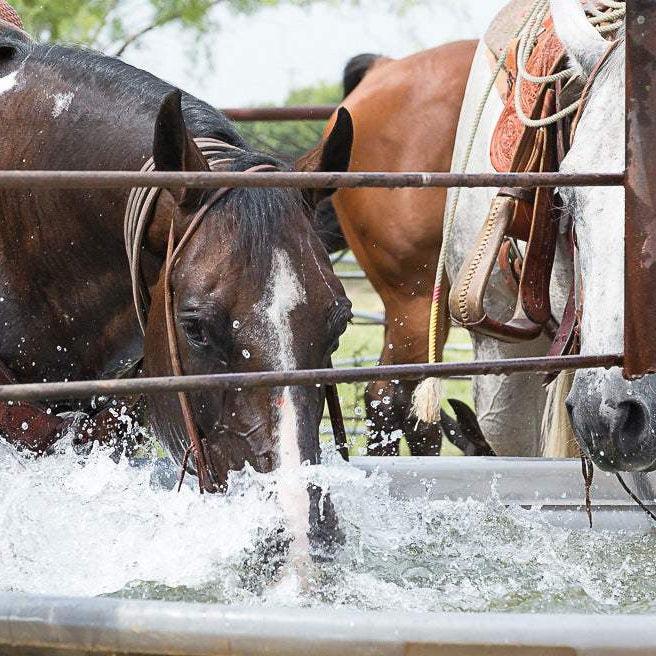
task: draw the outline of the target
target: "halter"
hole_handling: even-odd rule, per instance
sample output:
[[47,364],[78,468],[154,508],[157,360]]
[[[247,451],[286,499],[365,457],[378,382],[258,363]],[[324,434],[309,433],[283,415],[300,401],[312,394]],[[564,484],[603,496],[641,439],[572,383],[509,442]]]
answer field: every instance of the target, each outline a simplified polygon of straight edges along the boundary
[[[124,224],[124,237],[132,283],[134,306],[142,332],[146,331],[147,317],[151,299],[141,262],[144,235],[153,217],[161,188],[133,188],[130,193],[126,209]],[[184,376],[175,327],[175,316],[171,278],[177,261],[211,208],[233,188],[223,187],[215,191],[196,213],[176,246],[175,240],[174,215],[171,220],[164,269],[164,287],[165,317],[170,360],[173,376]],[[193,410],[186,392],[177,392],[189,444],[184,453],[177,490],[181,487],[188,466],[189,456],[193,455],[199,481],[200,493],[218,491],[211,477],[217,478],[206,438],[201,437],[193,417]],[[225,150],[244,153],[242,149],[217,139],[201,138],[193,140],[207,160],[211,171],[218,171],[224,165],[235,161],[236,157],[208,158],[225,155]],[[337,446],[344,459],[349,460],[344,425],[335,385],[326,385],[326,392],[330,416]],[[259,164],[249,168],[244,172],[254,172],[278,169],[272,164]],[[154,158],[150,158],[140,170],[147,173],[155,170]]]

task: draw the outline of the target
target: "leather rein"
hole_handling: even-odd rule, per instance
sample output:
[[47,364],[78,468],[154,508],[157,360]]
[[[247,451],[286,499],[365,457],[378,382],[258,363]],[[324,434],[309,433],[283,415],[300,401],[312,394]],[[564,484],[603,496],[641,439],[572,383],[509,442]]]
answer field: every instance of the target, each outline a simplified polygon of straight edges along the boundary
[[[154,214],[161,189],[136,188],[131,190],[125,215],[124,234],[132,281],[133,295],[136,313],[143,333],[145,333],[150,296],[141,265],[140,257],[147,228]],[[164,289],[165,315],[170,362],[173,376],[181,376],[185,374],[180,355],[175,326],[175,316],[171,279],[177,261],[211,208],[233,188],[224,187],[215,191],[195,214],[179,242],[175,243],[174,214],[171,219],[164,270]],[[178,487],[178,491],[183,483],[190,456],[193,456],[195,467],[199,481],[200,493],[217,491],[217,477],[206,438],[202,437],[194,420],[192,405],[186,392],[178,392],[178,397],[187,435],[188,445],[184,453]],[[344,459],[348,460],[347,440],[336,385],[326,385],[326,396],[333,431],[337,448]],[[193,140],[206,158],[212,171],[221,170],[223,164],[234,162],[235,157],[224,157],[226,150],[242,153],[241,149],[220,140],[205,138]],[[246,172],[278,170],[275,166],[267,163],[249,167]],[[142,171],[151,171],[156,168],[152,158],[142,167]]]

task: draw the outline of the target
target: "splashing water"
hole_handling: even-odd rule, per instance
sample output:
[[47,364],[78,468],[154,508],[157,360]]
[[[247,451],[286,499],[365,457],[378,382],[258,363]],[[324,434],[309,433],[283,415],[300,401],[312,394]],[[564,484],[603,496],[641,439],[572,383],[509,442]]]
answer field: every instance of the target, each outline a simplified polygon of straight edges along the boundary
[[498,501],[430,501],[423,497],[404,501],[390,496],[388,476],[380,474],[369,476],[345,463],[300,469],[298,475],[329,488],[347,544],[332,563],[313,564],[309,586],[298,587],[284,565],[288,538],[275,497],[276,475],[260,475],[249,469],[232,475],[226,496],[201,495],[186,485],[178,495],[154,483],[160,466],[154,461],[137,468],[124,459],[114,463],[108,450],[95,448],[84,459],[67,447],[50,457],[35,459],[20,455],[0,442],[0,590],[75,596],[117,595],[126,597],[242,604],[298,606],[338,606],[351,608],[435,611],[653,612],[656,608],[656,565],[653,558],[655,536],[626,532],[580,531],[550,526],[539,511],[505,506]]

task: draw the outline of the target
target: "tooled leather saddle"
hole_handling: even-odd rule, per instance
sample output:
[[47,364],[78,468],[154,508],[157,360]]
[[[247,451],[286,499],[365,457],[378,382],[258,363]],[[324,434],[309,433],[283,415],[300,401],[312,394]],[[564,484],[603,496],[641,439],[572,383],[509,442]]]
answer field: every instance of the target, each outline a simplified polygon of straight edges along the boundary
[[3,21],[19,29],[23,30],[23,25],[22,21],[19,16],[13,8],[4,0],[0,0],[0,21]]
[[[509,343],[534,339],[546,331],[554,340],[553,352],[561,354],[569,351],[573,344],[574,302],[572,297],[559,328],[552,316],[549,289],[559,227],[554,207],[552,189],[501,188],[493,201],[490,211],[478,235],[473,248],[465,260],[453,284],[449,300],[449,307],[453,323]],[[490,150],[491,162],[497,172],[555,172],[569,145],[569,122],[566,118],[546,127],[528,127],[520,120],[515,109],[515,85],[517,77],[517,54],[519,38],[510,45],[505,67],[504,107],[493,134]],[[525,115],[533,119],[553,116],[568,101],[559,82],[537,84],[524,79],[521,89],[520,102]],[[527,72],[537,77],[558,72],[564,64],[565,52],[555,33],[551,20],[547,17],[526,65]],[[494,267],[498,263],[506,283],[518,294],[514,314],[506,323],[488,316],[484,308],[485,291]],[[517,239],[527,243],[523,255],[517,245]]]

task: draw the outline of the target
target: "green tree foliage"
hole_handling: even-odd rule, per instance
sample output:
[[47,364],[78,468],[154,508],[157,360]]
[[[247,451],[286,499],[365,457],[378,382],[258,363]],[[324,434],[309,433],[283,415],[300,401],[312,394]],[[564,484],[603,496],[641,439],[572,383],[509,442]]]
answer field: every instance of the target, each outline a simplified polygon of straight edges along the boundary
[[39,40],[83,44],[100,49],[110,54],[120,55],[147,33],[172,23],[201,35],[219,27],[211,14],[209,10],[219,5],[227,7],[235,13],[250,14],[267,7],[274,7],[282,4],[305,6],[331,0],[143,0],[139,2],[132,0],[12,0],[11,4],[21,16],[27,30]]
[[[276,154],[285,159],[292,161],[318,143],[321,138],[325,121],[292,121],[290,122],[266,122],[244,123],[240,125],[240,131],[249,142],[261,151]],[[323,82],[316,85],[300,88],[290,92],[285,101],[285,106],[302,105],[335,104],[340,102],[342,98],[342,92],[341,83],[330,84]]]

